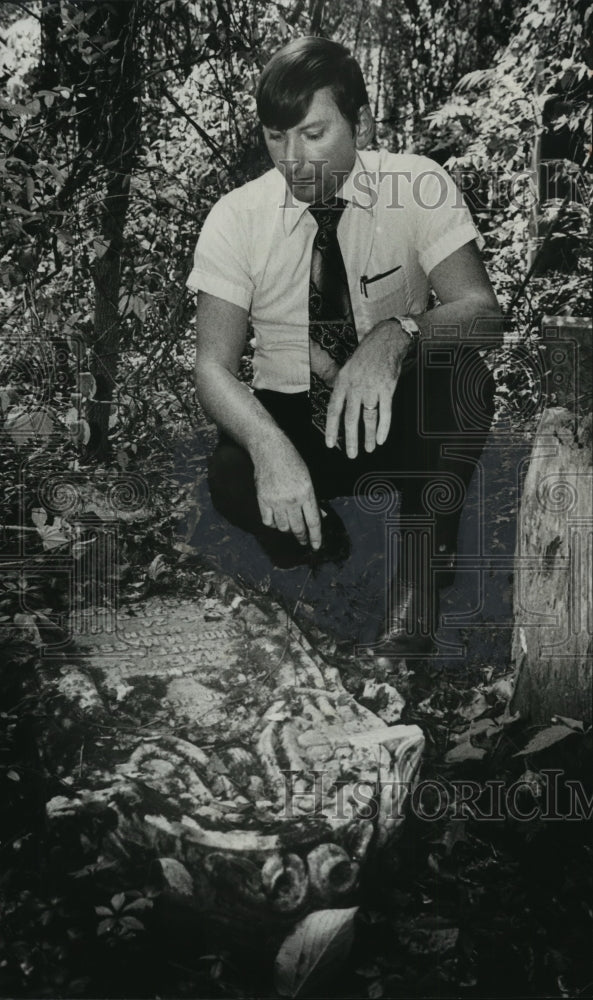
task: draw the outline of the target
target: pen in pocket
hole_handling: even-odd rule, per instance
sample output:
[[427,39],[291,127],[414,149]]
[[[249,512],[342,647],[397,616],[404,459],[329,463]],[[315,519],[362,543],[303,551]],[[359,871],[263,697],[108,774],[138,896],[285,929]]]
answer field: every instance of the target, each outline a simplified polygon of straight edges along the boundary
[[360,278],[361,293],[368,298],[367,285],[392,274],[401,268],[401,264],[394,267],[384,272],[375,275],[371,277],[365,275]]

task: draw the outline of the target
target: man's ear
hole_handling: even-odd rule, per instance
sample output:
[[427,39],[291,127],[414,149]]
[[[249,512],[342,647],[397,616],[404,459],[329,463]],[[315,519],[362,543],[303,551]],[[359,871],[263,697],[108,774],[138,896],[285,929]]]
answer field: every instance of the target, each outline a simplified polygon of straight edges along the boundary
[[373,116],[369,104],[361,106],[358,112],[358,120],[355,132],[356,149],[364,149],[372,139],[375,125]]

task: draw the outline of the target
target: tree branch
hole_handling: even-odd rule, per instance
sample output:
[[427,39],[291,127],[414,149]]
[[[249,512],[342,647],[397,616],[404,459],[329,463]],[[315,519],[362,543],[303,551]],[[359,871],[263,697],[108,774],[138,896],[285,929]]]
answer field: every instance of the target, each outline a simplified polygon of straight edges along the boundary
[[190,114],[189,115],[172,94],[164,87],[163,93],[176,109],[193,127],[223,165],[229,170],[229,164],[220,149],[218,145]]

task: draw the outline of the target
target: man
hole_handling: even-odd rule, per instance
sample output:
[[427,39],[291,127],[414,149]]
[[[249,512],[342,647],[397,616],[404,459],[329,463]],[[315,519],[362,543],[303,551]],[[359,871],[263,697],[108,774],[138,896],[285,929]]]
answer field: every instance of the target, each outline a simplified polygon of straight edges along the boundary
[[[372,483],[372,473],[395,475],[402,494],[401,517],[407,525],[427,523],[427,490],[435,482],[462,493],[433,518],[432,553],[441,566],[453,567],[462,495],[474,469],[467,452],[447,455],[443,443],[465,441],[474,460],[480,455],[492,415],[492,381],[474,346],[477,319],[484,335],[497,325],[498,305],[475,244],[481,240],[459,192],[445,172],[428,158],[364,150],[373,136],[373,122],[361,69],[344,47],[326,39],[311,37],[294,40],[275,54],[264,70],[257,91],[257,109],[274,169],[222,198],[211,211],[200,235],[188,287],[198,291],[196,385],[199,399],[222,432],[209,472],[212,500],[228,519],[255,534],[280,566],[298,562],[299,546],[309,555],[327,550],[335,518],[326,501]],[[383,635],[384,648],[395,655],[421,654],[430,650],[438,612],[433,574],[412,555],[401,559],[393,586],[395,594]],[[236,379],[250,317],[255,335],[253,392]],[[443,346],[441,361],[428,363],[425,345]],[[431,287],[441,304],[426,310]]]

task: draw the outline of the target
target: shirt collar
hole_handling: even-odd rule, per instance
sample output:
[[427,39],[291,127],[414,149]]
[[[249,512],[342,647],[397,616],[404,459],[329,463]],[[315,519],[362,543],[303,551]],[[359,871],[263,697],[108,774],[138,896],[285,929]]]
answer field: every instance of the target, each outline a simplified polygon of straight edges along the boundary
[[[369,177],[369,172],[364,162],[364,155],[357,151],[355,163],[350,173],[346,179],[339,193],[339,197],[350,203],[356,209],[362,209],[373,214],[376,201]],[[303,216],[309,208],[309,203],[300,201],[291,195],[281,174],[277,170],[276,172],[281,179],[284,190],[284,201],[282,205],[284,233],[287,237],[292,233]]]

